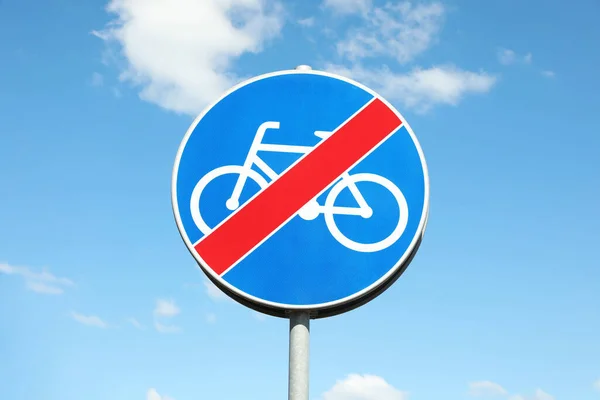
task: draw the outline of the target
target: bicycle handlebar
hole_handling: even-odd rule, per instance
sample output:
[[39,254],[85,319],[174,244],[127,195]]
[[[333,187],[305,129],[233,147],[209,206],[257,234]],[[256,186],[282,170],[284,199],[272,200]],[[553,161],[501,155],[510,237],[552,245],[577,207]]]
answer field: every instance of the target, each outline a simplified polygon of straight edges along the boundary
[[[280,129],[280,123],[275,121],[268,121],[261,124],[257,130],[256,134],[255,141],[260,142],[265,133],[269,129]],[[318,130],[314,132],[314,135],[322,139],[329,137],[333,133],[329,131],[320,131]]]

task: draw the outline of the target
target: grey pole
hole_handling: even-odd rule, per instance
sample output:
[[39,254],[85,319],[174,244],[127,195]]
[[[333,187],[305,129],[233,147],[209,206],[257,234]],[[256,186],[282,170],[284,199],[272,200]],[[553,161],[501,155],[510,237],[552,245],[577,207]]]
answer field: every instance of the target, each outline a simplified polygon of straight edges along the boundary
[[[289,349],[289,371],[288,394],[288,400],[308,400],[309,396],[309,350],[310,328],[310,316],[308,312],[292,312],[290,316]],[[311,70],[312,68],[307,65],[298,65],[295,70]]]
[[308,312],[295,312],[290,315],[290,331],[289,354],[289,381],[288,400],[308,400],[309,396],[309,357],[310,317]]

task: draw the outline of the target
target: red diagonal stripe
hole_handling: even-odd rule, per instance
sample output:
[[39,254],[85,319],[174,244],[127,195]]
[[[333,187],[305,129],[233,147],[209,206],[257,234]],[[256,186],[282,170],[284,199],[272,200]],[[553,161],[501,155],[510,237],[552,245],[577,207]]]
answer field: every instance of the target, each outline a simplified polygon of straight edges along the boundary
[[209,267],[218,274],[222,274],[252,250],[310,201],[355,164],[401,125],[403,123],[396,114],[379,99],[375,99],[314,149],[297,162],[295,166],[288,170],[219,226],[196,244],[195,249]]

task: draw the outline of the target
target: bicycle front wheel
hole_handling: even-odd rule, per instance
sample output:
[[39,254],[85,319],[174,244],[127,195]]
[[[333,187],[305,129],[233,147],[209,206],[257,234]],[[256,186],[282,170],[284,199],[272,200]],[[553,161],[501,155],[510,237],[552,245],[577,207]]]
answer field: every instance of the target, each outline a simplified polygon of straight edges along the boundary
[[[408,207],[407,202],[402,192],[394,183],[383,177],[375,174],[367,173],[360,173],[352,175],[345,179],[340,180],[330,191],[325,201],[325,207],[324,217],[327,227],[334,238],[342,245],[352,250],[362,252],[376,252],[385,249],[395,243],[401,236],[406,228],[408,220]],[[367,182],[379,184],[392,194],[396,201],[399,208],[399,219],[392,233],[384,239],[380,241],[372,243],[361,243],[350,239],[345,235],[341,231],[335,223],[334,214],[334,208],[335,202],[339,194],[351,183],[357,183],[359,182]],[[357,215],[356,218],[362,218]]]

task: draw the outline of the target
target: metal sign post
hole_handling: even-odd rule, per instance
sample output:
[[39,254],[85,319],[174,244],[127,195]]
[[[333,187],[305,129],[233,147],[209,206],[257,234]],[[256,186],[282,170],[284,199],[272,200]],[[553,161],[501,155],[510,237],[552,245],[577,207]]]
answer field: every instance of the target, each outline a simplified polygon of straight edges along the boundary
[[289,377],[288,400],[308,400],[309,396],[309,351],[310,329],[310,317],[308,312],[295,312],[290,314],[289,351]]
[[290,320],[289,365],[289,400],[309,400],[309,318],[323,318],[343,313],[367,303],[388,288],[405,270],[417,252],[425,230],[429,207],[429,178],[423,153],[414,133],[402,115],[387,101],[371,89],[350,79],[303,65],[291,70],[277,71],[252,78],[235,86],[203,111],[190,126],[178,150],[173,171],[171,194],[175,221],[185,245],[208,278],[231,298],[259,312]]

